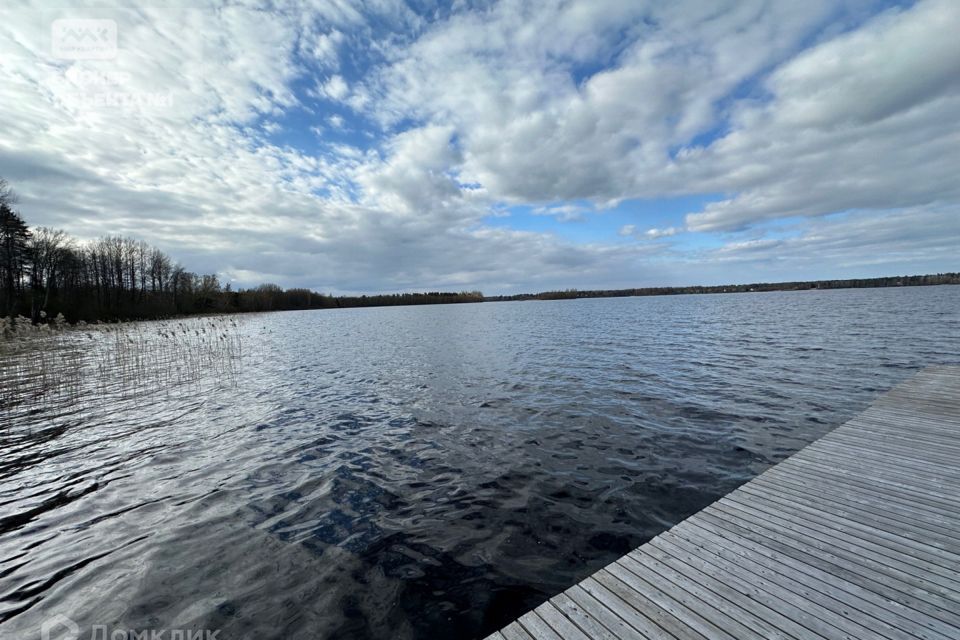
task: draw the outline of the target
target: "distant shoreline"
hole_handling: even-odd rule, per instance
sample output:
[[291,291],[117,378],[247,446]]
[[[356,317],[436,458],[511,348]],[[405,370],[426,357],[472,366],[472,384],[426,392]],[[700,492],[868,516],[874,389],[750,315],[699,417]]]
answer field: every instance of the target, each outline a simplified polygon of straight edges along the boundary
[[157,319],[201,315],[272,311],[515,301],[805,290],[960,284],[960,273],[953,272],[924,275],[703,286],[662,287],[592,290],[573,289],[486,297],[481,291],[441,291],[364,295],[328,295],[305,288],[286,289],[269,282],[250,288],[234,289],[230,283],[222,284],[217,274],[199,274],[188,271],[160,250],[134,238],[108,236],[85,243],[70,237],[65,231],[40,227],[31,229],[13,206],[17,199],[5,180],[0,176],[0,318],[7,318],[10,332],[24,322],[32,325]]
[[484,296],[483,301],[563,300],[568,299],[706,294],[816,290],[899,287],[910,286],[929,286],[953,284],[960,284],[960,272],[907,276],[894,276],[874,278],[806,281],[674,287],[653,287],[603,290],[583,290],[571,289],[560,291],[549,291],[532,294],[523,294],[492,296]]

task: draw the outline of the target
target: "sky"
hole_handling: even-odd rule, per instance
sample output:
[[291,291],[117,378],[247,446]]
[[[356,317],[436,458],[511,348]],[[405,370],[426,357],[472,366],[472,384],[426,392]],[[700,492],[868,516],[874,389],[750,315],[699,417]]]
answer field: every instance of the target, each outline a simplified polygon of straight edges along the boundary
[[58,227],[83,240],[110,234],[144,238],[195,272],[214,273],[237,288],[268,282],[337,294],[426,290],[481,290],[489,295],[530,291],[866,277],[960,271],[960,7],[958,0],[908,2],[753,0],[427,2],[388,0],[97,3],[93,5],[14,1],[0,7],[0,173],[19,193],[19,209],[30,226]]

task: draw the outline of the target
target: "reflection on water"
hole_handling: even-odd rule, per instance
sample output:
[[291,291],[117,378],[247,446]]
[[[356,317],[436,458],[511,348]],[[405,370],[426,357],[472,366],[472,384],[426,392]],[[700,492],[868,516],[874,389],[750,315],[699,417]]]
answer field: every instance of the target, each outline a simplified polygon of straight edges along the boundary
[[[864,408],[873,397],[927,364],[960,362],[960,287],[919,288],[614,299],[317,311],[182,321],[177,327],[210,350],[164,347],[163,322],[126,326],[119,332],[71,331],[58,336],[63,373],[46,361],[47,382],[71,380],[72,391],[7,404],[0,414],[0,632],[15,638],[37,638],[43,619],[66,614],[84,629],[220,629],[219,638],[469,638],[483,635],[719,497]],[[231,352],[218,351],[199,330],[208,323],[230,323]],[[37,350],[4,356],[4,372],[34,370]],[[96,368],[115,354],[128,338],[127,364]]]

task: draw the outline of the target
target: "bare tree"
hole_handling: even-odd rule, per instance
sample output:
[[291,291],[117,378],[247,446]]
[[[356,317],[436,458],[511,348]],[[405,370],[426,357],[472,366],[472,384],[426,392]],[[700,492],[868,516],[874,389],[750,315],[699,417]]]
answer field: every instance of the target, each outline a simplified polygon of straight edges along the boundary
[[5,206],[11,208],[18,202],[18,198],[8,183],[4,178],[0,177],[0,206]]
[[153,249],[150,254],[150,264],[149,268],[151,281],[151,288],[153,292],[162,294],[166,292],[170,278],[171,266],[170,260],[163,252],[158,249]]
[[33,231],[28,243],[28,251],[30,263],[31,303],[31,312],[34,320],[39,320],[40,311],[46,310],[52,293],[60,287],[60,281],[65,259],[68,251],[72,251],[72,241],[64,231],[41,227]]

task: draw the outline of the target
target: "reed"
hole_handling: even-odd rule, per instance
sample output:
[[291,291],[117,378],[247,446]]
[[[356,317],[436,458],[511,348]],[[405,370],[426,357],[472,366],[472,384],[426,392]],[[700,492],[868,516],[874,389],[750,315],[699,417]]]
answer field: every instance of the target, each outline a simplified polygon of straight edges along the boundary
[[0,319],[0,410],[35,410],[83,400],[110,400],[140,398],[159,393],[199,392],[227,384],[234,384],[243,353],[239,322],[234,318],[215,316],[189,319],[71,326],[55,318],[49,324],[34,325],[26,318]]

